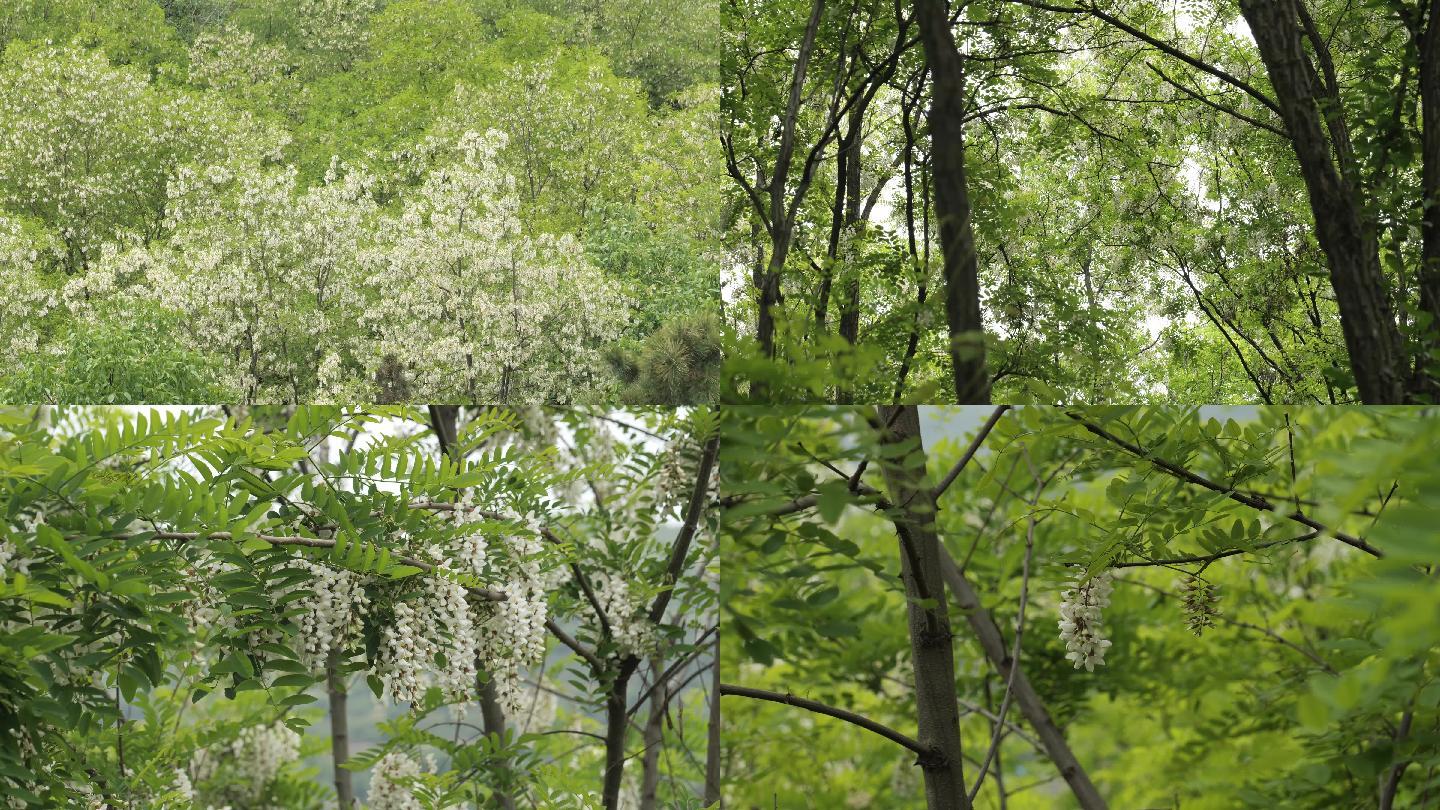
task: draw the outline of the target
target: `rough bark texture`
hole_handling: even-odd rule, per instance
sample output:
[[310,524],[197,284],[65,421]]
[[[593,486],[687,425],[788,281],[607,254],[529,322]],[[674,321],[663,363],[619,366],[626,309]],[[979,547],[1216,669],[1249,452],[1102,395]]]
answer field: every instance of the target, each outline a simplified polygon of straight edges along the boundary
[[918,740],[929,753],[921,757],[928,810],[968,810],[971,806],[964,787],[958,701],[956,693],[952,635],[940,564],[940,542],[934,526],[935,502],[925,478],[925,454],[920,442],[918,411],[913,405],[882,409],[881,444],[890,449],[882,470],[895,507],[891,516],[900,539],[901,570],[908,602],[908,625],[915,677]]
[[326,668],[331,733],[332,759],[338,806],[342,810],[349,810],[355,806],[355,797],[351,772],[341,766],[349,759],[349,741],[347,707],[348,697],[344,681],[339,672],[339,654],[333,650],[328,656]]
[[[1306,185],[1319,243],[1325,255],[1341,318],[1342,329],[1360,397],[1366,404],[1392,404],[1404,402],[1406,374],[1402,338],[1386,293],[1374,228],[1363,218],[1358,190],[1346,180],[1333,158],[1334,148],[1326,133],[1319,75],[1305,50],[1297,0],[1242,0],[1240,6],[1267,70]],[[1332,117],[1342,114],[1332,108]]]
[[986,365],[983,321],[980,304],[977,255],[971,219],[963,140],[964,100],[964,66],[950,26],[945,0],[917,0],[915,8],[922,44],[932,80],[932,101],[929,113],[933,185],[943,259],[944,295],[957,404],[988,404],[990,400],[990,378]]
[[[1108,806],[1069,747],[1061,731],[1050,716],[1043,701],[1025,676],[1023,668],[1017,668],[1014,674],[1013,697],[1026,719],[1035,730],[1047,754],[1068,784],[1082,810],[1107,810]],[[1009,677],[1012,662],[1010,650],[1006,647],[1000,629],[989,612],[982,606],[977,592],[959,569],[947,550],[941,548],[942,575],[991,663],[1003,678]]]

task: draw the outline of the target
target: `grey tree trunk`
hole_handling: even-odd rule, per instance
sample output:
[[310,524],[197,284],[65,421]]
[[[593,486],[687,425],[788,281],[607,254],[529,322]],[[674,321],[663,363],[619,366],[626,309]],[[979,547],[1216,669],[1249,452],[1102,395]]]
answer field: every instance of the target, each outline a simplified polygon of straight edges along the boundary
[[[662,680],[656,684],[651,694],[650,701],[651,706],[643,734],[645,748],[642,760],[642,780],[640,796],[640,810],[656,810],[658,787],[660,779],[660,756],[664,721],[669,699],[668,684]],[[651,667],[657,679],[664,673],[663,661],[657,657],[651,661]]]
[[706,777],[704,800],[706,807],[718,805],[721,800],[721,728],[722,718],[720,710],[720,689],[721,677],[719,655],[719,646],[717,640],[715,660],[712,664],[712,684],[709,711],[709,722],[707,742]]
[[932,100],[929,112],[933,185],[942,249],[945,306],[948,324],[956,404],[988,404],[990,400],[990,378],[986,363],[985,335],[979,296],[978,259],[972,226],[963,134],[964,106],[964,66],[950,26],[946,0],[915,0],[916,21],[920,29],[922,45],[932,80]]
[[881,408],[880,442],[890,450],[882,469],[894,505],[891,517],[899,537],[902,576],[907,598],[908,624],[915,680],[918,740],[929,752],[918,763],[923,771],[928,810],[971,810],[963,782],[962,753],[953,656],[953,641],[940,565],[940,543],[934,524],[935,502],[926,481],[925,453],[920,440],[918,412],[913,405]]
[[352,772],[342,767],[349,757],[349,742],[347,709],[348,697],[344,681],[339,672],[340,658],[338,651],[332,650],[327,658],[326,675],[331,732],[332,760],[338,805],[341,810],[349,810],[355,806]]
[[602,792],[602,803],[605,810],[617,810],[620,790],[622,785],[628,724],[626,695],[628,682],[633,669],[622,664],[621,670],[607,696],[606,706],[605,763]]
[[[774,340],[775,322],[774,308],[781,303],[781,277],[793,239],[795,208],[786,205],[786,194],[796,143],[796,134],[805,78],[826,0],[815,0],[799,50],[792,77],[774,170],[769,181],[769,197],[771,254],[759,286],[759,305],[757,315],[757,338],[765,355],[772,358],[775,354]],[[763,388],[753,392],[758,398],[763,398]]]
[[[480,686],[479,696],[484,730],[487,736],[492,736],[503,742],[506,730],[506,719],[503,710],[498,701],[493,680],[488,680]],[[496,806],[504,810],[515,810],[516,806],[513,796],[507,791],[497,791],[494,796]],[[502,759],[497,768],[503,773],[509,775],[509,760]]]

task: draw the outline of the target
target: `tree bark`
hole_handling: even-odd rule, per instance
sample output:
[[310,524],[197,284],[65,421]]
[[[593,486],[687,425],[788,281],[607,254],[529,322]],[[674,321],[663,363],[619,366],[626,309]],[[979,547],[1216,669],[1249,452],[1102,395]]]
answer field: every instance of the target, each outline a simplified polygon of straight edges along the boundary
[[340,656],[338,650],[332,650],[328,656],[326,666],[327,686],[331,732],[332,758],[339,810],[349,810],[355,806],[355,798],[352,775],[343,765],[349,758],[349,742],[347,709],[348,697],[344,681],[340,673]]
[[633,668],[622,664],[621,670],[608,692],[606,704],[605,767],[603,778],[602,803],[605,810],[617,810],[620,790],[622,784],[628,723],[627,708],[627,685]]
[[[480,686],[479,693],[483,726],[486,735],[494,737],[499,744],[504,742],[506,730],[506,718],[497,696],[493,679],[488,679]],[[497,790],[494,795],[495,805],[503,810],[516,810],[516,804],[513,797],[508,790]],[[508,758],[502,757],[495,768],[508,777],[510,771]]]
[[796,144],[796,131],[805,78],[826,0],[815,0],[794,67],[774,170],[767,189],[769,196],[771,254],[759,286],[760,297],[757,318],[757,338],[766,357],[774,357],[775,308],[782,302],[780,280],[793,238],[794,218],[786,204],[787,185]]
[[888,450],[882,471],[894,505],[891,516],[900,540],[901,571],[907,598],[908,621],[915,680],[918,740],[928,752],[918,762],[923,771],[928,810],[971,810],[963,782],[963,763],[953,657],[953,641],[940,565],[940,542],[934,526],[935,502],[926,481],[925,453],[920,441],[918,411],[913,405],[881,408],[880,442]]
[[[1323,106],[1334,107],[1337,99],[1324,97],[1317,70],[1303,47],[1299,0],[1241,0],[1240,6],[1265,65],[1307,189],[1319,244],[1324,251],[1340,314],[1343,334],[1360,397],[1365,404],[1395,404],[1405,401],[1405,362],[1403,341],[1386,293],[1374,226],[1362,213],[1360,192],[1333,159],[1334,145],[1326,135]],[[1330,109],[1331,117],[1344,115],[1339,109]]]
[[[642,779],[639,810],[656,810],[658,787],[660,776],[659,768],[664,719],[669,699],[668,684],[661,679],[655,686],[651,695],[651,707],[643,733],[645,750],[642,759]],[[657,678],[661,677],[664,672],[663,661],[657,657],[652,660],[651,667]]]
[[928,117],[930,129],[933,185],[942,249],[945,306],[948,325],[956,404],[988,404],[990,400],[990,379],[986,364],[985,336],[979,296],[978,260],[972,227],[963,133],[964,107],[964,66],[950,26],[945,0],[916,0],[916,21],[920,29],[922,45],[932,80],[932,100]]
[[[722,718],[720,706],[720,694],[721,674],[719,632],[717,632],[713,649],[713,659],[711,663],[712,680],[707,733],[706,773],[705,780],[704,803],[706,807],[719,806],[721,799],[721,786]],[[718,555],[719,545],[719,531],[711,535],[713,549]]]

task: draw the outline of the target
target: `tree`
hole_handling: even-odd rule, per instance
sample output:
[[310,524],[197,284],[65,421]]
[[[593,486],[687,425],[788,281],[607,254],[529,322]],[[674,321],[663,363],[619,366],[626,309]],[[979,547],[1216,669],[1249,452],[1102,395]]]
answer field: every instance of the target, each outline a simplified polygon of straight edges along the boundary
[[[726,413],[722,459],[723,650],[727,805],[885,800],[888,806],[1137,807],[1177,801],[1199,807],[1418,807],[1433,801],[1436,726],[1434,545],[1424,528],[1440,497],[1440,478],[1425,452],[1436,425],[1426,412],[1399,409],[1195,408],[1070,409],[993,409],[870,408],[738,409]],[[964,788],[937,792],[934,708],[956,700],[959,716],[942,724],[963,741]],[[954,620],[954,658],[934,669],[914,644],[917,617],[932,611]],[[927,530],[935,533],[943,592],[916,593],[911,573]],[[823,775],[785,767],[798,745],[830,764]],[[924,678],[953,665],[944,689],[927,692]]]
[[[624,720],[637,709],[668,718],[705,700],[685,683],[708,670],[714,594],[703,573],[709,564],[708,511],[715,446],[710,413],[595,414],[484,409],[430,419],[411,409],[309,408],[221,414],[215,409],[148,414],[106,409],[9,409],[3,418],[5,520],[0,605],[6,619],[0,698],[6,794],[22,806],[49,806],[60,796],[88,795],[102,805],[183,808],[230,804],[317,807],[333,796],[296,758],[321,752],[297,735],[317,719],[315,692],[330,695],[335,765],[370,773],[368,807],[488,806],[523,791],[543,807],[616,807],[625,753],[641,736],[664,751],[686,733],[667,721],[660,732],[631,735]],[[398,707],[379,727],[381,743],[356,753],[345,750],[346,700],[333,699],[361,681]],[[697,806],[704,773],[654,761],[628,781],[650,784],[663,769],[671,776],[655,791],[668,806]],[[659,644],[669,661],[646,680],[675,679],[673,690],[624,687]],[[593,712],[617,703],[619,733],[612,710],[604,747],[570,741],[601,738]],[[472,734],[464,710],[478,701],[486,727]],[[491,711],[507,714],[514,724],[494,724]]]
[[478,402],[590,402],[617,396],[623,384],[605,357],[639,345],[672,319],[693,322],[717,305],[724,190],[710,148],[714,74],[699,69],[715,45],[679,56],[595,34],[583,9],[528,4],[275,0],[91,3],[87,0],[29,0],[0,14],[0,223],[7,260],[0,271],[8,317],[0,337],[17,355],[0,386],[9,390],[66,391],[46,375],[60,356],[78,356],[90,335],[145,334],[153,322],[177,323],[166,368],[184,367],[192,382],[161,381],[167,372],[130,374],[97,357],[73,389],[87,400],[171,401],[177,389],[220,391],[204,401],[394,400],[397,396]]
[[1427,168],[1424,61],[1429,13],[1425,2],[1360,10],[1342,3],[1251,4],[1242,17],[1228,4],[1175,7],[1145,2],[1106,6],[1010,0],[962,7],[947,3],[821,5],[727,4],[723,137],[736,202],[749,208],[730,231],[732,287],[741,292],[726,319],[737,335],[727,360],[739,392],[773,400],[980,402],[991,387],[998,398],[1029,401],[1125,401],[1136,398],[1306,403],[1430,401],[1436,321],[1429,311]]

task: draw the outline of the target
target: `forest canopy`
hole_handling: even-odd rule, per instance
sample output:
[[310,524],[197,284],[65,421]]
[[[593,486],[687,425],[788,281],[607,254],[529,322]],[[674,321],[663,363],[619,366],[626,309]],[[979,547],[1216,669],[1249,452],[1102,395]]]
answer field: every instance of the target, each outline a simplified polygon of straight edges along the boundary
[[1440,334],[1440,11],[1430,0],[1185,0],[1007,0],[832,3],[825,0],[725,0],[721,137],[734,197],[746,212],[731,231],[724,296],[736,393],[754,402],[1119,402],[1391,403],[1435,401]]
[[425,400],[507,402],[637,401],[674,404],[709,399],[717,380],[716,323],[722,174],[714,146],[716,17],[668,1],[572,3],[461,0],[16,0],[0,8],[0,350],[14,359],[0,374],[5,401],[146,402]]

